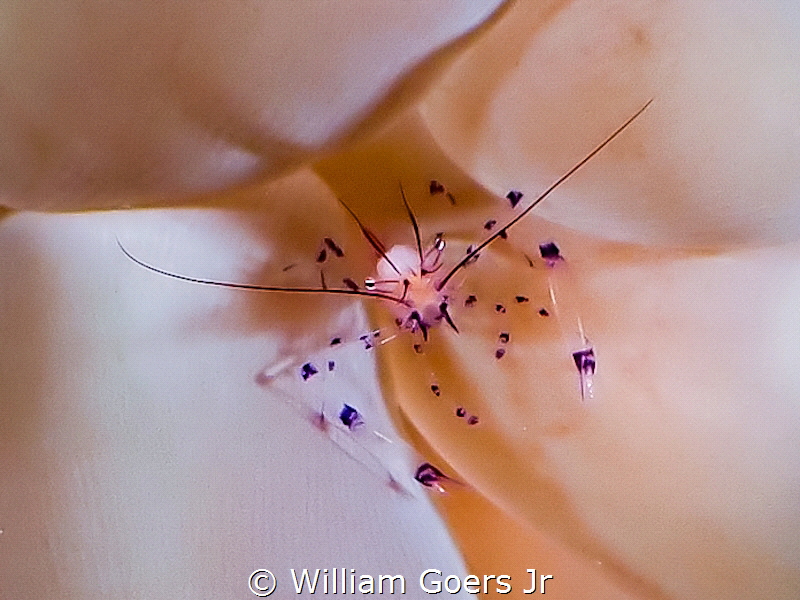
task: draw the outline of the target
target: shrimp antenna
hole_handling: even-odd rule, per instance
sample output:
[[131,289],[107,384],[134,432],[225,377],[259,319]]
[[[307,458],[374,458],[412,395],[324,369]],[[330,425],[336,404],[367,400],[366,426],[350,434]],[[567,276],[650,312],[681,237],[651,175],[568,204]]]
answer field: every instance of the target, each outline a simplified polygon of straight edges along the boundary
[[424,258],[422,250],[421,239],[419,225],[415,215],[408,202],[401,182],[399,182],[399,186],[402,199],[414,231],[415,239],[421,268],[424,261]]
[[465,266],[485,248],[508,231],[513,226],[521,220],[557,188],[588,162],[621,133],[636,119],[640,116],[653,101],[652,97],[647,103],[587,155],[553,183],[527,207],[518,215],[503,226],[477,246],[457,263],[436,285],[436,290],[441,290],[454,275]]
[[197,278],[186,276],[160,269],[141,260],[130,253],[117,238],[117,243],[122,252],[135,263],[155,273],[176,279],[193,283],[243,290],[292,293],[323,294],[358,296],[388,300],[408,307],[408,301],[385,293],[347,288],[316,288],[267,286],[252,284],[244,284]]
[[400,270],[391,260],[387,255],[385,246],[375,234],[364,225],[352,209],[340,199],[337,199],[341,204],[353,218],[360,229],[364,237],[378,254],[387,261],[387,262],[398,275],[402,275]]

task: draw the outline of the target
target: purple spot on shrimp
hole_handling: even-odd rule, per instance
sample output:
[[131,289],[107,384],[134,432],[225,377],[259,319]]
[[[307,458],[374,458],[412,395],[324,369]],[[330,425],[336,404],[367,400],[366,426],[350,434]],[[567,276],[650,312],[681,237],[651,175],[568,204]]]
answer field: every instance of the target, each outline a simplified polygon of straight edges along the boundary
[[483,226],[485,230],[490,231],[492,230],[497,223],[497,221],[493,219],[487,221],[486,222]]
[[573,353],[573,358],[580,375],[581,393],[581,399],[585,400],[593,397],[593,387],[592,378],[595,372],[596,366],[596,360],[593,348],[590,346]]
[[538,312],[539,315],[543,317],[547,317],[551,314],[545,308],[541,308]]
[[414,343],[416,344],[413,344],[413,348],[415,352],[415,353],[420,354],[423,352],[422,345],[418,343]]
[[366,334],[359,337],[359,339],[363,342],[365,346],[364,350],[368,350],[373,349],[374,345],[371,340],[371,336],[368,334]]
[[515,297],[515,301],[518,303],[526,303],[530,301],[528,297],[520,295],[516,296]]
[[507,332],[501,332],[499,335],[499,341],[504,344],[508,343],[510,338],[510,334]]
[[433,384],[429,387],[435,396],[440,397],[441,393],[439,386],[437,384]]
[[313,364],[309,362],[302,365],[301,370],[301,376],[304,381],[307,381],[311,377],[319,372],[318,368]]
[[507,240],[508,238],[508,233],[506,227],[498,232],[498,236],[502,239]]
[[573,353],[573,359],[580,373],[584,375],[592,375],[595,373],[596,365],[596,361],[594,351],[592,347],[589,347]]
[[414,479],[424,486],[431,488],[436,488],[443,491],[440,485],[439,485],[441,481],[449,479],[444,473],[434,466],[427,462],[423,462],[417,469],[414,476]]
[[479,419],[477,416],[473,415],[468,418],[467,423],[468,425],[473,426],[479,423]]
[[327,252],[325,248],[322,248],[317,254],[316,258],[316,262],[318,263],[322,263],[326,261],[327,259]]
[[469,295],[466,299],[464,303],[465,307],[470,307],[474,305],[477,301],[477,297],[474,295]]
[[500,359],[505,355],[506,351],[504,348],[498,348],[495,353],[495,358],[499,360]]
[[462,407],[457,407],[455,413],[457,417],[462,418],[466,416],[466,410]]
[[359,427],[364,425],[363,418],[357,409],[345,403],[339,414],[339,418],[342,423],[351,430],[355,430]]
[[521,191],[512,190],[507,193],[506,197],[510,203],[512,208],[515,208],[523,197],[524,195]]
[[506,311],[505,307],[501,304],[496,304],[495,307],[495,311],[499,314],[504,314]]
[[557,245],[553,242],[544,243],[539,245],[540,255],[547,265],[548,267],[552,267],[560,261],[564,260]]
[[445,188],[441,183],[436,180],[431,180],[429,186],[429,191],[431,195],[442,194],[445,192]]
[[342,339],[339,337],[333,337],[330,342],[330,346],[333,346],[338,345],[342,343]]
[[327,364],[328,370],[330,372],[332,372],[335,368],[335,361],[331,360],[329,360]]

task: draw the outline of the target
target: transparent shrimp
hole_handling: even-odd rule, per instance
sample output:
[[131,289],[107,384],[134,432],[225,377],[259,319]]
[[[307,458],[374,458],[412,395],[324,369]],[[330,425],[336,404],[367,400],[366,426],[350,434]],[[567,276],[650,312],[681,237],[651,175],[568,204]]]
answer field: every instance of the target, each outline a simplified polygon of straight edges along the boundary
[[[442,491],[451,477],[430,462],[419,460],[411,448],[397,435],[390,414],[375,391],[365,389],[343,395],[336,384],[341,365],[348,365],[348,353],[369,351],[391,339],[405,339],[417,354],[424,354],[433,331],[443,326],[457,336],[460,331],[454,308],[468,310],[482,302],[475,294],[463,293],[461,286],[465,270],[480,259],[482,252],[497,241],[507,239],[510,230],[532,212],[534,208],[625,130],[650,105],[652,99],[531,202],[525,203],[523,192],[511,189],[505,197],[516,215],[501,224],[497,218],[486,221],[482,228],[489,233],[480,243],[470,244],[449,269],[444,268],[447,246],[445,233],[437,233],[430,242],[423,244],[419,224],[401,184],[399,190],[413,233],[414,245],[397,245],[388,249],[377,235],[367,227],[346,203],[339,201],[353,219],[378,258],[373,275],[361,282],[346,277],[337,286],[326,280],[325,271],[321,268],[319,286],[287,286],[238,283],[197,278],[170,272],[147,263],[132,255],[118,239],[119,248],[134,263],[160,275],[198,284],[261,292],[342,296],[383,304],[393,318],[394,327],[376,330],[367,328],[355,339],[346,341],[339,337],[332,338],[327,349],[306,357],[290,356],[260,371],[255,380],[260,384],[283,389],[287,403],[305,412],[311,422],[351,456],[402,489],[409,489],[407,481],[412,480],[426,488]],[[568,312],[556,275],[564,260],[556,243],[547,240],[538,246],[539,255],[548,271],[550,306],[537,309],[539,317],[549,317],[551,310],[567,338],[569,328],[567,312],[578,314],[573,308]],[[596,358],[578,315],[575,322],[581,342],[568,351],[578,371],[580,398],[592,398]],[[342,258],[346,252],[330,237],[324,237],[314,259],[320,265],[331,259]],[[468,427],[481,427],[481,417],[453,400],[450,413]],[[506,360],[513,332],[500,328],[493,359]],[[496,315],[505,315],[511,306],[530,304],[530,297],[519,295],[493,304]],[[431,398],[442,398],[448,395],[431,372]],[[431,181],[431,195],[445,194],[454,206],[457,200],[437,181]],[[525,254],[529,266],[535,266],[534,260]],[[302,393],[297,393],[297,385],[306,386]]]

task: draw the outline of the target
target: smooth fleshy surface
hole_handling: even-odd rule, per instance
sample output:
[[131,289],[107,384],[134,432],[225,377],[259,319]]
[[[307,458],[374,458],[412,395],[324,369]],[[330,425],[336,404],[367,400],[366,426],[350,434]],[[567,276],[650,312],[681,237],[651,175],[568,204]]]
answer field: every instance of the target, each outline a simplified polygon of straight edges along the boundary
[[800,104],[797,97],[799,67],[794,49],[800,38],[800,13],[792,2],[772,2],[756,6],[741,2],[600,2],[574,1],[539,28],[530,25],[539,21],[538,3],[518,3],[503,22],[468,52],[429,97],[422,110],[431,129],[452,159],[490,190],[501,195],[513,187],[535,195],[652,97],[655,101],[638,123],[597,159],[591,173],[582,173],[538,209],[546,219],[603,238],[640,243],[704,247],[796,241],[800,227],[800,177],[797,164],[800,153]]
[[132,204],[173,205],[192,197],[269,176],[316,153],[360,124],[397,83],[431,54],[481,24],[501,4],[499,0],[481,2],[448,0],[420,3],[363,0],[329,3],[312,0],[286,1],[198,2],[190,0],[168,3],[83,0],[79,2],[10,2],[0,8],[3,34],[0,38],[0,78],[5,83],[0,105],[4,117],[0,132],[0,204],[17,209],[66,210],[127,206]]

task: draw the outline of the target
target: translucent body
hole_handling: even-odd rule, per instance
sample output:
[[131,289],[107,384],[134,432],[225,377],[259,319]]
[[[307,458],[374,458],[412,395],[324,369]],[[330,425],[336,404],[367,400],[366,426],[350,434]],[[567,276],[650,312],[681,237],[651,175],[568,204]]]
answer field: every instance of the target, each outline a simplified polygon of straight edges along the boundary
[[[420,316],[424,325],[428,327],[436,325],[442,318],[441,305],[448,302],[448,295],[446,291],[436,290],[436,273],[426,273],[420,266],[420,260],[419,253],[409,246],[401,245],[396,245],[387,252],[388,259],[384,258],[380,260],[377,266],[377,271],[380,279],[394,281],[394,283],[384,284],[382,288],[399,297],[404,296],[409,306],[397,305],[390,307],[393,313],[403,324],[413,324],[412,314],[416,311]],[[391,267],[389,260],[400,270],[400,275]]]

